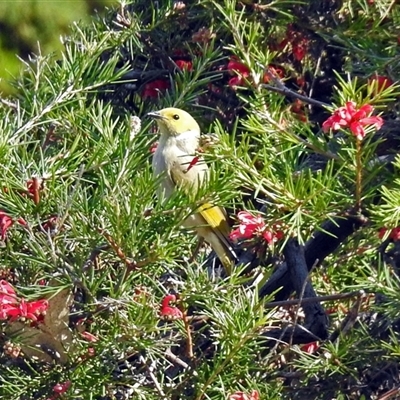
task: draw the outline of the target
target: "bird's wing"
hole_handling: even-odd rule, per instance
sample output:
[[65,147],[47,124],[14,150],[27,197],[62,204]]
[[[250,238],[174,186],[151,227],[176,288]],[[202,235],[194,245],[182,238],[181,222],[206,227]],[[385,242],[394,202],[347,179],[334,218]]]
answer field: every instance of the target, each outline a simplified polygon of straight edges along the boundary
[[226,211],[222,208],[218,206],[213,205],[209,203],[205,203],[199,206],[198,211],[202,216],[210,227],[215,230],[217,230],[225,237],[223,238],[228,238],[231,229],[227,221],[227,216]]
[[176,186],[180,186],[184,189],[188,191],[197,191],[198,186],[204,183],[207,177],[208,173],[208,167],[205,163],[203,159],[196,156],[186,155],[180,157],[172,162],[168,169],[169,174],[172,180]]
[[204,203],[197,208],[198,213],[203,217],[206,222],[221,241],[235,259],[236,256],[229,238],[229,236],[231,229],[228,223],[228,218],[225,209],[218,206],[213,205],[209,203]]
[[[202,159],[198,160],[195,164],[190,164],[190,160],[194,157],[190,156],[185,161],[185,163],[180,160],[181,164],[185,168],[174,168],[170,170],[171,178],[175,185],[179,185],[185,189],[190,190],[197,190],[197,186],[206,180],[208,172],[208,168]],[[200,205],[197,211],[204,219],[205,221],[229,249],[231,245],[228,240],[231,229],[227,221],[228,217],[224,209],[218,206],[216,206],[210,203],[205,203]]]
[[[228,218],[224,209],[209,203],[202,203],[197,209],[195,214],[188,218],[185,225],[192,228],[197,228],[198,233],[207,240],[209,239],[206,227],[209,227],[219,240],[222,246],[219,254],[222,258],[221,252],[228,254],[226,260],[221,260],[226,267],[230,264],[232,259],[237,258],[229,239],[231,229],[228,223]],[[190,162],[193,157],[189,157],[184,161],[180,159],[180,164],[184,168],[173,168],[169,170],[170,176],[175,185],[180,186],[188,191],[197,190],[198,185],[205,181],[208,173],[208,167],[204,162],[194,163]],[[210,243],[215,250],[214,245]],[[191,166],[188,169],[187,165]]]

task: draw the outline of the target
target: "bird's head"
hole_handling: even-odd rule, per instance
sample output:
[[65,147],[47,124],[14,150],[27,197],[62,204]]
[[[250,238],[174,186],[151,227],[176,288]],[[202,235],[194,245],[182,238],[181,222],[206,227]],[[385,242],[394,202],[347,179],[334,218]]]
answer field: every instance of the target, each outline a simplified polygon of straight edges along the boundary
[[187,112],[183,110],[176,108],[166,108],[161,110],[148,113],[147,115],[155,119],[162,135],[172,136],[177,137],[182,134],[186,134],[192,132],[194,136],[200,136],[200,128],[198,124],[194,118]]

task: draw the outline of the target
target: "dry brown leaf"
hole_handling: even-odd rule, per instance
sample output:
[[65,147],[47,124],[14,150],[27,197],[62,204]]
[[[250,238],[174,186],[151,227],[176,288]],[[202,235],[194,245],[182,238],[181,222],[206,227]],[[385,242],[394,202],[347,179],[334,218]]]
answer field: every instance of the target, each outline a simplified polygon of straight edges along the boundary
[[6,335],[15,336],[21,347],[21,349],[26,356],[36,358],[41,361],[50,363],[55,361],[64,365],[68,360],[68,352],[71,348],[73,341],[72,333],[68,326],[69,322],[69,310],[73,300],[73,295],[70,289],[68,288],[60,291],[48,299],[49,305],[43,322],[36,327],[32,327],[25,323],[17,321],[9,323],[6,329]]

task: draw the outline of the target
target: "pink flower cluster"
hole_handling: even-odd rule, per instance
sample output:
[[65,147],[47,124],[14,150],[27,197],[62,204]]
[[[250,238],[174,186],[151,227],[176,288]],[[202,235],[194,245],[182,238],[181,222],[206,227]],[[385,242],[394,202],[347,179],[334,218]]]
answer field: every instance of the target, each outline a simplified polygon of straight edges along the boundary
[[67,392],[71,386],[71,381],[67,381],[60,383],[58,383],[54,386],[52,391],[53,391],[54,394],[50,397],[46,399],[48,400],[56,400],[62,397],[63,398],[64,398],[63,394]]
[[370,86],[373,85],[375,86],[375,93],[379,93],[387,89],[393,85],[395,83],[388,77],[375,74],[376,75],[374,75],[368,79],[368,83]]
[[[5,241],[8,229],[12,226],[13,226],[15,221],[14,221],[12,217],[5,213],[4,211],[0,210],[0,240]],[[17,222],[21,225],[25,226],[27,225],[26,221],[22,218],[18,218],[16,221]]]
[[[170,81],[164,78],[160,78],[152,81],[145,84],[141,94],[142,99],[157,99],[163,93],[170,88]],[[179,51],[175,51],[174,54],[175,54],[174,61],[176,65],[180,70],[185,71],[193,71],[193,63],[188,56],[185,56],[183,52]]]
[[[251,79],[251,71],[249,67],[238,59],[236,56],[231,56],[227,66],[227,69],[231,75],[235,75],[228,80],[228,85],[234,88],[237,86],[244,86],[247,80]],[[285,71],[280,66],[274,65],[267,66],[268,72],[264,74],[263,78],[263,82],[266,83],[270,82],[272,76],[278,79],[282,79],[285,75]]]
[[[389,234],[388,237],[390,239],[394,241],[396,241],[400,240],[400,227],[396,227],[396,228],[391,229]],[[379,232],[379,238],[382,239],[385,237],[388,230],[387,228],[381,228]]]
[[362,140],[366,134],[364,127],[374,125],[377,130],[381,128],[383,124],[383,119],[378,116],[370,116],[375,109],[370,105],[366,104],[356,109],[356,103],[349,100],[346,105],[335,110],[332,116],[327,119],[323,124],[322,127],[325,133],[331,129],[336,130],[343,128],[348,128],[358,140]]
[[307,53],[310,46],[310,40],[302,33],[296,30],[292,23],[287,26],[286,34],[285,38],[278,44],[278,50],[282,50],[289,45],[289,49],[295,60],[302,61]]
[[239,391],[234,393],[229,396],[229,400],[259,400],[259,394],[257,390],[253,390],[250,394],[248,394],[244,392]]
[[62,394],[66,392],[69,388],[71,385],[71,381],[66,381],[62,383],[57,383],[53,388],[53,392],[57,393],[58,394]]
[[319,342],[317,341],[313,341],[315,342],[308,343],[301,346],[300,349],[305,352],[309,354],[312,354],[316,352],[319,348]]
[[230,79],[228,83],[230,87],[243,86],[246,80],[250,75],[250,68],[239,60],[236,56],[232,56],[229,61],[227,67],[228,71],[235,76]]
[[240,211],[237,216],[240,222],[239,226],[230,233],[230,239],[233,241],[246,240],[258,237],[262,237],[269,245],[277,241],[283,237],[283,232],[279,231],[275,231],[270,229],[266,226],[265,222],[262,217],[258,216],[256,217],[246,211]]
[[10,319],[8,320],[13,321],[24,318],[35,322],[42,318],[48,307],[48,301],[46,300],[27,301],[23,298],[18,298],[14,288],[6,280],[0,280],[0,319],[3,320]]
[[172,302],[176,302],[177,299],[175,295],[171,294],[166,296],[165,296],[162,301],[160,313],[161,317],[165,319],[172,320],[181,319],[183,318],[183,314],[181,310],[175,306],[171,305]]
[[157,79],[155,80],[145,84],[144,88],[140,96],[144,99],[154,98],[158,98],[160,94],[166,91],[170,86],[169,81],[165,79]]

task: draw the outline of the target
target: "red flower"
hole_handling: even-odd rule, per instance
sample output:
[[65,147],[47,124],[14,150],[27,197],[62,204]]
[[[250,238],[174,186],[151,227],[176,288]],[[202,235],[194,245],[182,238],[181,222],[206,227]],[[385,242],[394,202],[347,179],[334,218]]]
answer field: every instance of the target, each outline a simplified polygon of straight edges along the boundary
[[250,69],[243,63],[239,61],[237,57],[233,56],[231,56],[227,67],[228,71],[230,71],[238,74],[247,75],[250,73]]
[[182,59],[178,59],[180,60],[175,60],[175,64],[177,65],[179,69],[183,70],[192,71],[193,67],[193,65],[191,61],[184,60]]
[[304,103],[301,100],[297,99],[293,102],[293,103],[290,109],[293,113],[295,113],[298,119],[303,122],[307,122],[307,117],[305,111]]
[[20,314],[19,307],[17,304],[10,304],[6,303],[4,304],[0,304],[0,320],[6,320],[10,318],[12,320],[18,319]]
[[349,128],[351,132],[355,135],[358,140],[362,140],[365,136],[366,132],[363,128],[369,125],[374,125],[376,129],[380,129],[383,124],[383,119],[378,116],[370,116],[374,109],[371,105],[366,104],[357,109],[355,102],[347,102],[345,106],[341,107],[334,111],[333,115],[330,117],[323,123],[322,128],[326,132],[330,129],[337,130],[341,128]]
[[379,93],[383,91],[393,85],[394,82],[389,78],[385,76],[381,76],[376,74],[375,75],[368,79],[368,85],[371,86],[373,85],[375,89],[375,92]]
[[301,350],[309,354],[311,354],[318,350],[319,346],[318,342],[316,341],[304,345],[300,347]]
[[89,347],[87,350],[87,355],[88,357],[92,357],[96,355],[96,351],[93,347]]
[[165,296],[162,302],[160,314],[163,318],[171,320],[180,319],[184,318],[183,317],[183,313],[177,307],[173,306],[170,305],[171,302],[175,302],[176,300],[176,296],[172,294],[169,295]]
[[28,225],[27,223],[22,217],[18,217],[17,220],[18,223],[23,226],[27,226]]
[[48,231],[53,232],[57,226],[58,222],[58,216],[56,215],[49,217],[49,219],[41,225],[41,227],[44,231]]
[[268,72],[264,74],[263,79],[263,83],[267,84],[268,83],[271,81],[271,74],[274,78],[275,77],[278,79],[283,79],[285,75],[285,71],[282,67],[278,66],[270,65],[267,67],[268,71]]
[[4,280],[0,280],[0,319],[3,320],[8,319],[9,315],[13,313],[15,308],[19,309],[18,308],[18,299],[14,287]]
[[[392,228],[388,236],[391,240],[395,241],[400,240],[400,227]],[[378,235],[379,235],[379,238],[382,239],[386,236],[387,228],[381,228]]]
[[259,400],[259,394],[257,390],[253,390],[250,395],[240,391],[234,393],[229,396],[228,400]]
[[265,223],[261,217],[255,217],[249,213],[245,211],[240,211],[237,216],[240,222],[239,227],[232,231],[230,235],[230,239],[234,241],[252,238],[255,235],[256,231],[264,229]]
[[156,151],[159,143],[158,142],[158,141],[154,142],[150,147],[150,149],[149,149],[151,154],[154,154]]
[[[36,300],[25,303],[24,310],[26,310],[26,315],[22,315],[29,319],[33,320],[31,321],[36,321],[38,317],[45,314],[47,310],[49,305],[48,301],[44,299],[39,299],[41,300]],[[21,304],[23,300],[22,298],[21,302]]]
[[242,85],[245,81],[245,79],[249,77],[250,73],[250,69],[244,64],[238,60],[235,56],[231,56],[230,60],[227,67],[228,71],[232,74],[236,74],[236,76],[235,76],[229,80],[228,84],[233,87]]
[[48,300],[41,300],[26,302],[25,299],[19,299],[14,288],[7,282],[1,279],[0,284],[0,319],[3,320],[10,318],[10,320],[16,320],[23,317],[32,321],[36,322],[39,316],[43,315],[46,311],[48,307]]
[[[326,310],[326,314],[329,315],[336,314],[338,311],[338,307],[331,307],[327,309]],[[324,280],[325,282],[325,279]]]
[[[4,307],[2,311],[3,311],[1,316],[5,318],[2,319],[10,319],[10,321],[14,321],[19,319],[21,316],[21,303],[17,305],[6,305],[6,307]],[[22,308],[24,305],[24,301],[22,298]]]
[[240,211],[237,216],[240,222],[239,227],[233,230],[230,234],[230,239],[233,241],[244,240],[259,236],[263,237],[265,241],[269,244],[271,244],[282,238],[283,234],[282,232],[276,232],[269,230],[261,216],[256,217],[246,211]]
[[58,394],[62,394],[66,392],[69,388],[71,385],[71,381],[66,381],[62,383],[57,383],[53,388],[53,392],[57,393]]
[[278,43],[274,44],[271,46],[270,47],[272,51],[283,51],[285,48],[289,43],[289,41],[287,37],[286,37]]
[[4,280],[0,280],[0,306],[6,304],[12,304],[17,302],[17,295],[13,286],[6,281]]
[[0,211],[0,239],[3,241],[5,241],[7,232],[9,228],[13,225],[14,222],[12,218],[3,211]]
[[216,34],[212,32],[209,28],[203,27],[196,32],[192,35],[192,41],[194,42],[203,43],[207,43],[211,41],[212,39],[216,37]]
[[290,44],[291,49],[293,56],[297,61],[301,61],[307,53],[309,46],[309,39],[300,32],[296,30],[292,24],[288,24],[286,32],[286,36],[277,46],[277,50],[283,51],[287,45]]
[[158,79],[153,81],[146,84],[145,83],[144,89],[142,92],[142,97],[143,99],[152,98],[158,98],[159,94],[169,88],[169,82],[166,80],[162,79]]
[[92,342],[97,342],[99,339],[94,335],[86,331],[82,332],[81,331],[81,336],[87,340],[87,341]]
[[392,230],[390,234],[390,237],[393,241],[400,240],[400,228],[398,227],[393,229]]
[[40,192],[44,187],[44,180],[38,177],[33,177],[33,178],[27,181],[27,185],[28,193],[29,197],[33,200],[36,205],[39,204],[40,200]]
[[16,320],[20,318],[24,318],[36,322],[39,316],[43,314],[48,308],[48,300],[42,300],[27,302],[22,298],[18,306],[8,310],[7,315],[12,320]]
[[[0,239],[5,242],[7,232],[10,227],[14,224],[14,220],[8,215],[3,211],[0,211]],[[23,218],[19,217],[18,219],[17,217],[17,221],[20,225],[27,226],[27,223]]]
[[300,61],[304,58],[307,53],[308,47],[308,39],[303,38],[301,39],[293,42],[292,45],[292,50],[294,58],[298,61]]

